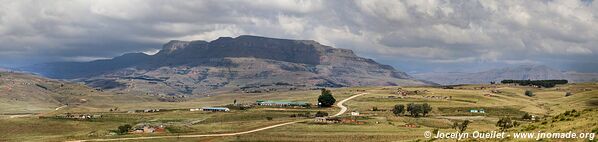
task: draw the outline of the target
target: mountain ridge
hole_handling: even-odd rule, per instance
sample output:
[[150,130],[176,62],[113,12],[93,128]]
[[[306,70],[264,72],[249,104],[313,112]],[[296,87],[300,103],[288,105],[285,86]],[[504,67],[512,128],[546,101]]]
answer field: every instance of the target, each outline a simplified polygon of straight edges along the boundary
[[585,82],[594,81],[598,80],[598,74],[567,73],[552,68],[545,65],[519,65],[517,66],[511,66],[502,68],[498,68],[484,71],[471,73],[453,72],[442,72],[426,73],[412,74],[416,78],[433,82],[444,85],[469,84],[483,84],[493,82],[491,81],[497,82],[508,79],[519,80],[537,80],[560,79],[565,79],[571,82]]
[[373,86],[384,85],[427,85],[431,83],[419,81],[403,72],[395,69],[391,66],[380,64],[373,60],[357,56],[351,50],[331,47],[324,45],[312,40],[298,40],[271,38],[247,35],[243,35],[235,38],[229,37],[221,37],[210,42],[198,40],[188,41],[172,40],[165,44],[159,52],[153,55],[149,55],[142,53],[128,53],[111,59],[86,62],[64,62],[43,64],[22,68],[25,70],[39,73],[52,78],[75,79],[91,84],[95,87],[104,88],[103,84],[108,82],[111,86],[115,84],[124,84],[117,88],[141,91],[148,90],[152,93],[174,93],[193,94],[223,88],[240,88],[255,84],[259,85],[287,84],[303,87],[317,87]]

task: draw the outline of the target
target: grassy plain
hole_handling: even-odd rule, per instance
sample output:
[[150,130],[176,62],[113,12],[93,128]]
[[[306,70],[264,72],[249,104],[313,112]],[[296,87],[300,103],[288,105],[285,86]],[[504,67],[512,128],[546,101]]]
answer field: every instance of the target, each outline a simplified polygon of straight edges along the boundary
[[[284,126],[253,133],[234,136],[189,138],[175,138],[140,140],[131,141],[405,141],[430,140],[423,137],[423,132],[436,130],[456,132],[452,127],[453,122],[471,121],[467,131],[495,131],[500,129],[494,125],[500,117],[512,117],[523,124],[518,127],[512,128],[508,131],[574,131],[585,132],[598,131],[597,121],[598,115],[598,83],[581,83],[575,84],[560,85],[554,88],[535,88],[524,86],[500,85],[469,85],[457,86],[452,89],[444,89],[436,87],[400,87],[403,90],[425,92],[412,95],[403,96],[396,93],[399,87],[360,87],[332,89],[337,102],[354,94],[365,92],[370,93],[344,103],[352,111],[358,111],[363,115],[359,118],[366,124],[315,124],[309,121]],[[315,114],[318,110],[333,114],[341,109],[335,108],[276,108],[256,107],[245,110],[233,110],[229,112],[191,112],[187,109],[208,106],[223,106],[231,103],[236,99],[238,103],[247,104],[266,99],[277,100],[304,101],[315,104],[320,90],[307,90],[303,91],[246,94],[236,93],[228,93],[178,102],[137,101],[133,103],[125,101],[115,101],[99,108],[99,104],[71,106],[43,115],[50,116],[67,113],[81,113],[102,114],[101,118],[89,120],[79,120],[29,117],[19,118],[0,118],[0,141],[63,141],[68,140],[150,136],[229,133],[245,131],[272,125],[306,118],[288,116],[295,114]],[[122,124],[159,124],[167,126],[167,133],[149,134],[110,135],[110,132]],[[393,116],[391,109],[395,104],[428,103],[433,107],[432,112],[424,117]],[[126,113],[127,110],[157,108],[174,110],[152,113]],[[538,122],[524,121],[519,119],[525,112],[540,117]],[[573,109],[581,113],[577,116],[563,116],[564,113]],[[484,109],[487,113],[470,113],[469,109]],[[523,95],[525,90],[531,90],[536,95],[531,97]],[[407,128],[404,124],[416,124],[417,128]],[[117,107],[119,111],[111,113],[108,109]],[[573,96],[565,96],[565,92],[572,92]],[[380,111],[372,111],[372,107],[377,107]],[[449,96],[451,99],[437,99]],[[112,98],[116,100],[121,100],[126,98]],[[435,98],[429,96],[441,96]],[[272,120],[266,118],[271,116]]]

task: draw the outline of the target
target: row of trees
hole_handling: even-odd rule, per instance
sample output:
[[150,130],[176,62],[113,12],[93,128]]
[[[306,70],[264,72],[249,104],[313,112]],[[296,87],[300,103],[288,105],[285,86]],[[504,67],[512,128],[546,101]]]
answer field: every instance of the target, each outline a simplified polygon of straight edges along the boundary
[[397,116],[399,116],[403,114],[404,113],[409,112],[409,115],[413,117],[417,117],[421,114],[422,116],[426,116],[430,111],[431,113],[432,108],[429,104],[425,103],[421,104],[417,104],[411,103],[406,106],[402,104],[399,104],[395,105],[393,109],[393,113]]
[[569,82],[566,80],[503,80],[500,82],[504,84],[515,83],[524,86],[532,85],[539,86],[546,88],[550,88],[553,87],[558,84],[566,84]]

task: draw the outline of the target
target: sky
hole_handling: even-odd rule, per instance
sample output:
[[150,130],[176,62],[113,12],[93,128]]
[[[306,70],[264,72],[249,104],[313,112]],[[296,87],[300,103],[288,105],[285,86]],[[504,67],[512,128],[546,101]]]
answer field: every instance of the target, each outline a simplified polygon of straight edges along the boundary
[[391,65],[400,70],[410,73],[435,72],[475,72],[494,68],[526,64],[543,64],[563,71],[598,72],[598,4],[592,0],[447,0],[320,0],[241,0],[237,1],[221,0],[186,1],[178,0],[58,0],[46,1],[24,0],[0,0],[0,66],[16,67],[46,62],[63,61],[87,61],[110,58],[130,52],[154,53],[170,40],[214,40],[220,37],[235,37],[241,35],[252,35],[291,39],[314,40],[326,45],[354,50],[357,55],[373,59],[381,63]]

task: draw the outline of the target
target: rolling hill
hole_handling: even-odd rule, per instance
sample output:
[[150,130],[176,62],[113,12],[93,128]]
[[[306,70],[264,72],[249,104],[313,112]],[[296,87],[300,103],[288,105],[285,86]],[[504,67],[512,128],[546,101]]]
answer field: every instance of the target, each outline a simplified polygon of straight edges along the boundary
[[130,95],[116,95],[112,92],[105,92],[88,87],[85,85],[81,84],[49,79],[25,73],[0,72],[0,114],[23,113],[37,113],[50,111],[62,106],[73,106],[86,107],[90,109],[105,108],[110,108],[113,104],[120,103],[130,103],[150,101],[159,101],[155,98]]

